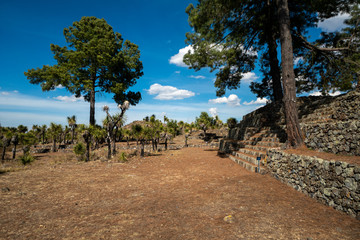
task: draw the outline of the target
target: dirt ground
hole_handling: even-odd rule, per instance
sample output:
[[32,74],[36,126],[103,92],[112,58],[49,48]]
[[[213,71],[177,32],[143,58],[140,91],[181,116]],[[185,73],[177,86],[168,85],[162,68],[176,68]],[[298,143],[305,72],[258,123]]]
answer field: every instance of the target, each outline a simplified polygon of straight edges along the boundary
[[58,153],[44,155],[24,170],[0,174],[0,239],[182,239],[314,239],[360,239],[360,221],[345,214],[323,205],[268,176],[249,172],[227,158],[218,157],[216,149],[186,148],[181,150],[173,150],[142,158],[137,158],[125,163],[94,161],[86,163],[74,161],[70,154]]

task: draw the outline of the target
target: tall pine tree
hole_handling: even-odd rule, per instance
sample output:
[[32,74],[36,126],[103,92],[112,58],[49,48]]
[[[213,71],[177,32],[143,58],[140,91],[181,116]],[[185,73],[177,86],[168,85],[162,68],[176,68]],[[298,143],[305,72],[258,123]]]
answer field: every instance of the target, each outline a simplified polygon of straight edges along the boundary
[[40,84],[43,91],[53,90],[58,86],[63,86],[77,97],[83,96],[86,101],[90,102],[90,125],[95,125],[95,96],[97,92],[112,93],[116,103],[121,104],[127,100],[133,105],[137,104],[141,98],[140,92],[134,92],[127,90],[132,86],[136,84],[136,80],[143,75],[142,71],[143,67],[140,58],[140,52],[137,45],[127,40],[123,40],[121,34],[114,32],[113,28],[103,19],[99,19],[95,17],[84,17],[78,22],[74,22],[72,26],[64,29],[64,35],[68,46],[62,47],[57,45],[51,44],[51,50],[54,54],[54,58],[58,64],[51,66],[45,65],[41,68],[33,69],[28,70],[25,74],[32,84]]

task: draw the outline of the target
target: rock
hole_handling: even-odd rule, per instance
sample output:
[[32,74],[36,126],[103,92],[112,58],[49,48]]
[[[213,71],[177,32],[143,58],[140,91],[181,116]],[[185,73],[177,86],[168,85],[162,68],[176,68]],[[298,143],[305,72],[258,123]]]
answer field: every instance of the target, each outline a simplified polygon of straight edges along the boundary
[[360,180],[360,174],[354,174],[354,177],[357,182]]
[[352,168],[346,168],[344,171],[345,177],[353,177],[354,175],[354,169]]
[[330,197],[332,192],[331,188],[324,188],[324,195]]
[[336,174],[339,175],[342,173],[342,167],[341,166],[337,166],[335,169]]
[[345,186],[351,191],[356,191],[357,189],[357,185],[358,185],[354,178],[346,178],[344,184],[345,182]]
[[343,162],[342,161],[341,166],[343,169],[347,168],[349,164],[345,162]]
[[332,188],[332,193],[333,193],[335,197],[339,197],[339,192],[340,194],[339,189],[335,188]]
[[223,219],[225,222],[230,223],[234,223],[235,222],[235,218],[231,215],[227,215],[229,216],[225,216]]
[[8,187],[4,187],[0,190],[2,190],[2,192],[10,192],[10,189]]

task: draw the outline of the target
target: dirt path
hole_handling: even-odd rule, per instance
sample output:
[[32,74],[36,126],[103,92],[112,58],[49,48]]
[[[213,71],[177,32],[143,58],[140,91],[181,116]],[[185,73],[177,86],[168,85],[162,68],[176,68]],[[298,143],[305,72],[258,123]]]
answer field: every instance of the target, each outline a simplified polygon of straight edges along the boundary
[[0,239],[182,239],[314,239],[360,239],[360,222],[346,215],[321,204],[268,176],[264,176],[248,172],[228,159],[216,156],[217,151],[195,148],[164,152],[157,156],[153,156],[123,164],[96,161],[88,163],[65,162],[56,164],[43,160],[24,171],[0,174]]

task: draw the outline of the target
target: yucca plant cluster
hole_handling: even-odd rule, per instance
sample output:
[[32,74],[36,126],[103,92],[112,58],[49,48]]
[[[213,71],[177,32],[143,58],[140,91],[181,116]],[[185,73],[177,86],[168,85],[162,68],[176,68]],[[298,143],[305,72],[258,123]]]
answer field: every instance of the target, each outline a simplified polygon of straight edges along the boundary
[[[23,153],[18,157],[24,165],[30,163],[35,160],[31,150],[42,149],[44,148],[56,153],[61,148],[72,148],[74,153],[79,161],[90,161],[91,156],[90,152],[106,146],[107,150],[106,158],[110,159],[117,155],[116,147],[116,143],[122,141],[126,141],[129,147],[131,141],[136,141],[136,145],[140,145],[140,155],[145,156],[145,145],[151,145],[152,151],[157,152],[160,143],[164,144],[166,151],[173,138],[179,135],[184,135],[184,146],[188,146],[188,140],[194,130],[203,130],[219,128],[226,126],[218,117],[213,118],[203,111],[194,123],[188,123],[181,121],[172,120],[165,116],[163,120],[157,119],[155,115],[147,116],[142,121],[138,121],[123,128],[126,118],[125,113],[129,108],[129,102],[125,100],[123,104],[117,105],[121,113],[110,114],[110,109],[107,105],[103,107],[103,111],[106,112],[106,118],[102,121],[102,125],[92,125],[78,124],[75,115],[67,117],[67,125],[63,125],[52,122],[48,125],[33,125],[31,129],[25,126],[21,125],[17,127],[0,127],[1,160],[10,159],[15,159],[19,151]],[[117,158],[122,162],[126,161],[128,157],[125,153],[121,153]],[[7,156],[5,152],[12,152]]]

